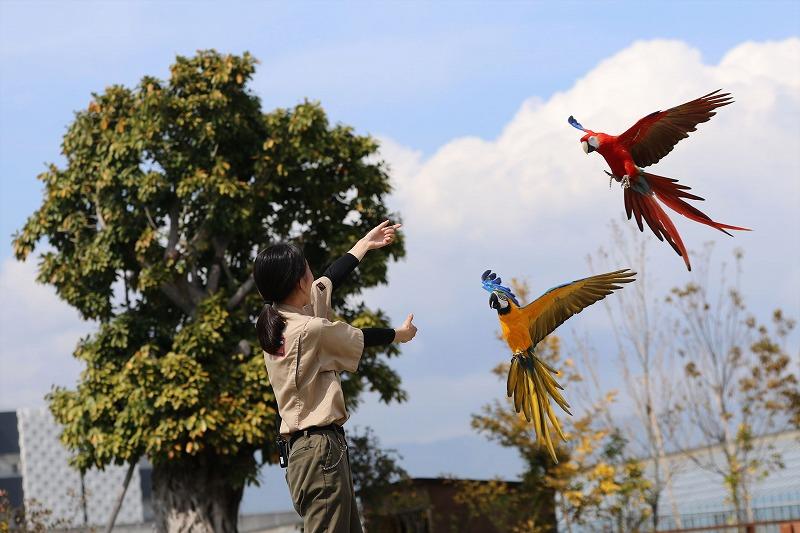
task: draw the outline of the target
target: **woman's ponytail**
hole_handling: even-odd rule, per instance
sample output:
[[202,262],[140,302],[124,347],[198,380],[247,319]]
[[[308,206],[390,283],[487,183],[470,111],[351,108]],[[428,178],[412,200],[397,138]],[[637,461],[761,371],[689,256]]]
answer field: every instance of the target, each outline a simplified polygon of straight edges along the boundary
[[265,302],[256,324],[257,336],[262,349],[268,353],[275,354],[283,343],[283,337],[286,321],[277,308],[277,303],[281,302],[289,296],[306,273],[307,264],[302,250],[293,244],[281,243],[269,247],[259,253],[255,261],[253,276],[258,290]]
[[258,318],[256,325],[258,339],[262,349],[268,353],[273,354],[277,353],[280,347],[283,343],[283,333],[285,328],[286,322],[285,318],[279,313],[274,303],[267,303],[264,306]]

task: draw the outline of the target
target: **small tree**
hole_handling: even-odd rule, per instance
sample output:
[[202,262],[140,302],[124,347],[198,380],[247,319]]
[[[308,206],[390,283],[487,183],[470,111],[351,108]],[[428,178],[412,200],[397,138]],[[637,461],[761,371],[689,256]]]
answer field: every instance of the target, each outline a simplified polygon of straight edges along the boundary
[[609,410],[616,397],[616,392],[612,391],[597,399],[590,400],[582,415],[566,421],[568,441],[561,446],[565,449],[566,459],[553,468],[546,479],[547,484],[555,490],[557,506],[563,523],[569,533],[576,526],[586,529],[621,533],[638,531],[651,514],[646,500],[653,483],[646,478],[643,464],[629,455],[626,440],[619,429],[613,425]]
[[722,264],[718,276],[710,277],[712,245],[707,245],[692,281],[682,288],[675,288],[668,299],[677,312],[676,334],[681,346],[680,354],[686,361],[684,368],[685,378],[681,392],[682,415],[688,426],[685,437],[677,442],[683,449],[699,442],[703,449],[686,454],[695,464],[719,476],[726,489],[739,521],[753,521],[751,494],[753,483],[782,467],[781,453],[767,436],[778,429],[785,419],[791,398],[785,392],[797,389],[797,378],[789,369],[791,360],[786,351],[786,339],[796,323],[777,310],[773,313],[771,326],[762,324],[748,312],[739,287],[743,253],[739,251],[734,254],[734,282],[728,280],[726,264]]
[[676,527],[681,528],[680,514],[672,490],[672,478],[677,464],[667,459],[668,440],[675,431],[676,420],[670,411],[675,407],[670,401],[675,390],[674,365],[674,336],[668,327],[664,327],[668,320],[663,298],[650,272],[648,248],[651,238],[643,235],[632,225],[626,225],[627,231],[612,221],[611,226],[611,249],[600,249],[594,258],[590,258],[590,264],[596,261],[602,270],[612,265],[627,264],[637,272],[637,281],[626,290],[602,301],[611,321],[617,346],[618,362],[621,369],[626,393],[634,408],[636,426],[628,433],[634,435],[637,455],[652,459],[650,478],[652,483],[646,495],[654,530],[658,528],[659,503],[666,493]]
[[[385,166],[374,160],[377,142],[342,125],[331,126],[319,105],[309,102],[263,114],[259,99],[246,87],[256,68],[255,58],[202,51],[192,58],[178,57],[166,82],[147,75],[135,89],[112,85],[76,115],[63,140],[64,168],[52,165],[39,177],[44,183],[42,204],[13,238],[16,258],[25,260],[44,239],[48,242],[39,264],[38,281],[53,285],[61,298],[99,326],[95,333],[81,340],[73,354],[86,365],[76,389],[58,388],[49,395],[50,409],[63,428],[62,441],[76,453],[74,463],[80,469],[135,462],[145,454],[153,464],[154,505],[157,530],[234,532],[244,484],[256,481],[258,469],[253,453],[262,448],[267,459],[273,458],[275,404],[253,327],[262,304],[251,276],[256,251],[279,240],[297,239],[315,273],[348,249],[368,229],[390,216],[382,202],[390,188]],[[370,310],[355,298],[362,288],[386,282],[387,262],[405,254],[400,241],[385,253],[371,254],[334,296],[333,303],[339,315],[359,326],[386,325],[382,312]],[[357,374],[344,376],[343,385],[351,409],[365,387],[379,392],[382,401],[403,400],[399,377],[383,359],[399,353],[395,347],[366,350]]]
[[363,517],[369,529],[370,517],[381,508],[387,488],[393,483],[407,478],[409,474],[398,464],[402,457],[393,449],[381,449],[379,440],[370,427],[366,427],[362,432],[356,428],[348,433],[349,455],[354,486],[356,494],[362,506]]
[[12,507],[6,492],[0,489],[0,533],[43,533],[57,529],[70,528],[71,520],[64,518],[55,519],[51,510],[46,508],[35,500],[27,500],[24,506],[17,508]]

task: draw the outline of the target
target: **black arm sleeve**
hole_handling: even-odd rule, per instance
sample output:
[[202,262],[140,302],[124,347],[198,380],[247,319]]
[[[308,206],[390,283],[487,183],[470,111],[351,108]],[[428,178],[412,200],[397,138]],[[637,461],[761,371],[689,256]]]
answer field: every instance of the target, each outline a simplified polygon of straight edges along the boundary
[[333,289],[338,288],[343,280],[352,272],[359,263],[358,259],[350,253],[347,253],[335,261],[327,268],[323,274],[324,277],[327,277],[331,280]]
[[367,347],[391,344],[394,340],[395,336],[395,330],[391,328],[362,328],[361,330],[364,336],[364,346]]

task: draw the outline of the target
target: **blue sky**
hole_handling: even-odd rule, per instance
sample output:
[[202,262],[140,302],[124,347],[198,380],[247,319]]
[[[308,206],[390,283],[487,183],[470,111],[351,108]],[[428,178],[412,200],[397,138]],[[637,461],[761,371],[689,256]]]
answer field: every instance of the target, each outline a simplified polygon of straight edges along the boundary
[[[524,100],[533,95],[543,98],[566,88],[605,57],[639,39],[678,38],[699,49],[707,61],[716,62],[730,47],[745,40],[774,40],[796,35],[800,8],[796,2],[554,2],[550,3],[482,2],[307,2],[302,4],[245,2],[19,2],[4,0],[0,5],[0,193],[0,235],[10,235],[38,204],[39,188],[34,178],[49,161],[58,161],[59,142],[74,110],[86,107],[91,93],[113,83],[134,85],[145,73],[165,77],[176,54],[189,54],[202,47],[237,53],[248,50],[262,61],[255,83],[266,108],[292,105],[305,97],[321,100],[333,119],[354,125],[359,131],[385,135],[428,154],[452,137],[467,135],[494,138]],[[0,241],[0,259],[11,253],[8,238]]]
[[[443,471],[471,477],[513,476],[518,466],[513,452],[501,450],[469,432],[468,416],[496,386],[487,375],[499,350],[490,336],[495,327],[479,288],[461,289],[462,271],[436,273],[454,280],[445,305],[462,306],[478,300],[477,311],[445,319],[421,304],[412,277],[430,264],[463,263],[465,284],[488,263],[505,277],[531,275],[534,292],[586,273],[585,257],[601,240],[599,229],[622,212],[621,198],[602,198],[602,209],[593,212],[584,198],[562,209],[538,207],[556,226],[539,219],[531,234],[548,254],[508,250],[488,258],[480,245],[490,238],[463,221],[429,237],[423,225],[427,196],[434,198],[437,183],[468,189],[476,182],[451,179],[465,164],[458,152],[463,145],[475,142],[478,149],[517,150],[502,139],[517,127],[536,128],[537,108],[558,105],[560,95],[581,94],[563,114],[575,113],[589,128],[611,131],[652,110],[681,102],[668,100],[697,80],[681,78],[687,64],[717,65],[742,43],[780,41],[800,35],[800,3],[794,2],[490,2],[307,2],[298,4],[249,2],[0,2],[0,236],[0,297],[5,308],[22,294],[52,310],[43,318],[53,341],[32,340],[8,320],[0,324],[0,371],[30,364],[29,394],[0,392],[0,408],[10,408],[47,390],[51,382],[73,383],[79,367],[68,356],[77,336],[92,329],[52,302],[47,287],[18,288],[28,276],[11,264],[10,236],[39,204],[41,191],[35,177],[48,162],[60,163],[59,142],[76,109],[85,108],[94,93],[113,83],[133,85],[146,73],[165,78],[175,55],[206,47],[234,53],[249,51],[262,61],[252,87],[260,95],[265,109],[292,105],[305,98],[320,100],[332,118],[384,139],[398,192],[390,203],[404,214],[409,240],[408,260],[390,269],[391,286],[368,293],[370,304],[384,307],[396,319],[416,310],[422,334],[395,363],[413,397],[407,406],[378,407],[368,402],[353,418],[353,423],[374,425],[385,443],[401,450],[413,475],[435,475]],[[723,143],[725,125],[759,107],[756,90],[701,130],[703,136],[681,145],[663,166],[708,198],[709,213],[727,222],[755,226],[761,231],[727,240],[682,222],[679,226],[691,249],[707,239],[718,239],[721,256],[738,244],[751,251],[746,290],[760,313],[780,305],[797,315],[800,310],[798,238],[782,236],[777,218],[790,225],[797,219],[797,155],[777,169],[765,168],[763,198],[757,188],[743,205],[744,193],[699,148]],[[552,157],[567,157],[600,181],[602,162],[580,153],[574,130],[561,126],[537,142],[565,138]],[[277,498],[271,508],[286,507],[280,473],[268,470],[266,488],[246,495],[245,510],[263,509],[267,493]],[[688,281],[678,257],[656,246],[657,273],[670,285]],[[605,314],[588,310],[581,318],[601,349],[609,346]],[[605,85],[599,88],[595,77],[612,71],[620,94],[642,88],[628,110]],[[424,403],[445,374],[461,378],[434,409]],[[653,85],[666,55],[681,58],[665,84]],[[784,154],[797,148],[796,128],[792,137],[768,138]],[[394,430],[385,423],[390,414],[407,425]],[[630,60],[637,68],[611,71],[614,64]],[[735,80],[731,70],[721,69],[714,80]],[[794,55],[788,64],[778,63],[778,68],[800,70]],[[587,233],[586,241],[574,242],[563,234]],[[680,46],[648,44],[658,39],[680,42]],[[794,102],[784,120],[800,118]],[[594,128],[592,112],[604,121]],[[519,158],[520,167],[538,163]],[[603,375],[613,383],[611,365]],[[744,156],[730,165],[742,168]],[[579,221],[570,209],[583,210]],[[602,185],[597,194],[611,194]]]

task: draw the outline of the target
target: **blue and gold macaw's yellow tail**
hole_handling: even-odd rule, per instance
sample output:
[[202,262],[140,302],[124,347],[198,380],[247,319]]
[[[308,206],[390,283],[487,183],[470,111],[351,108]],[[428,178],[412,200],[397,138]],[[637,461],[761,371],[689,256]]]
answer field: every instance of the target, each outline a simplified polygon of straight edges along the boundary
[[554,462],[558,462],[552,439],[551,431],[547,423],[548,419],[555,432],[561,440],[567,441],[550,402],[551,397],[566,413],[571,415],[570,407],[559,391],[564,389],[558,383],[553,376],[560,373],[539,359],[530,348],[525,352],[515,354],[512,358],[507,381],[507,396],[513,397],[514,407],[517,413],[522,412],[528,422],[532,422],[539,442],[547,448]]

